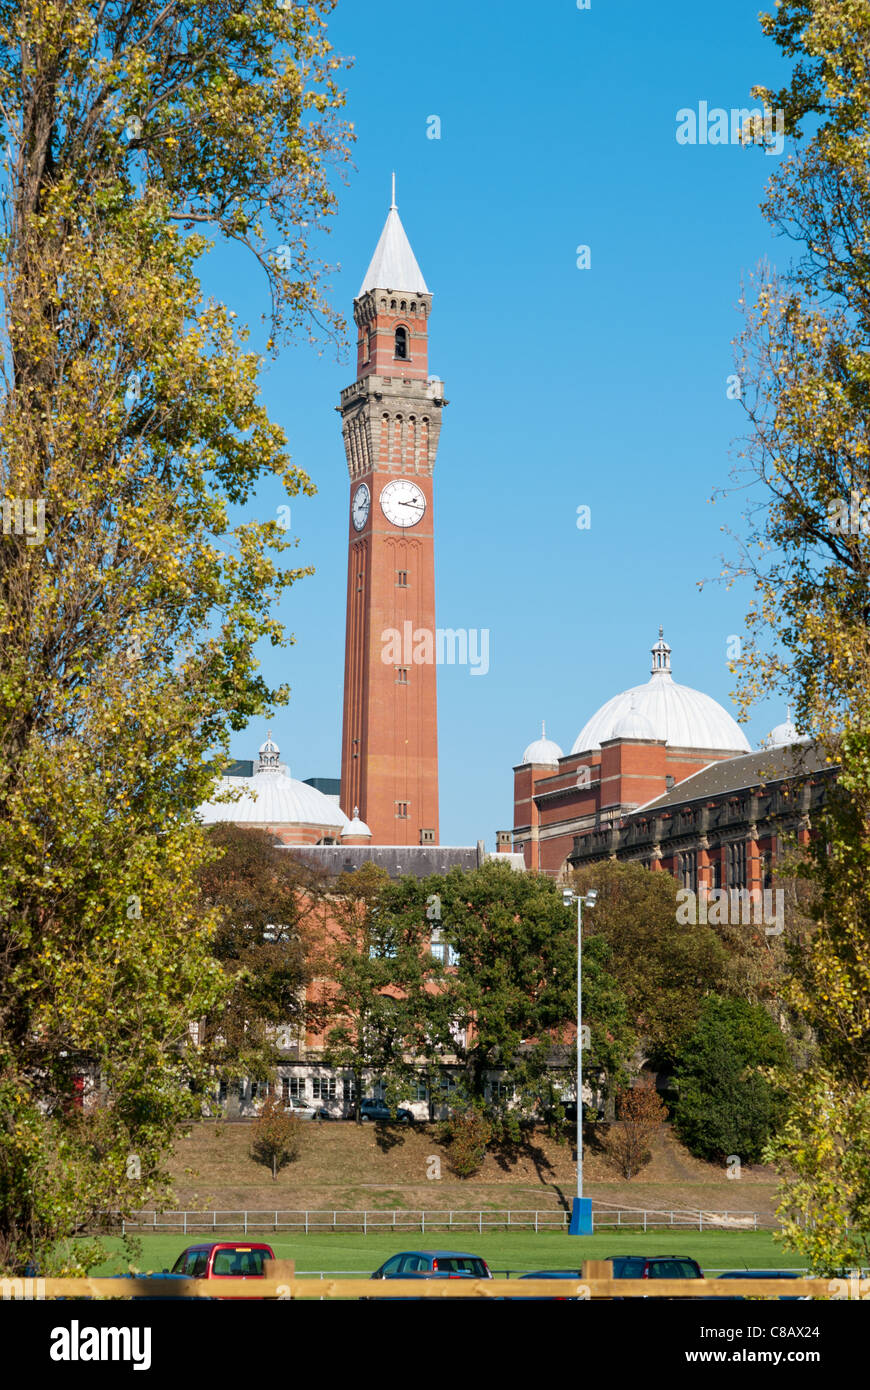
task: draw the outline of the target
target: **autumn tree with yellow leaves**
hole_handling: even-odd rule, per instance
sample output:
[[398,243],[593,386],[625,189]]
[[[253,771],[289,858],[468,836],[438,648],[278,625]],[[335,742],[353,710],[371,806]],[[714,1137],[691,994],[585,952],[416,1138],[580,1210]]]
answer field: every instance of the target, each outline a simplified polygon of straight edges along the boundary
[[759,696],[786,695],[795,701],[797,726],[820,741],[839,770],[837,787],[813,825],[814,837],[800,871],[811,886],[810,926],[792,951],[787,1000],[814,1032],[816,1060],[796,1078],[783,1078],[790,1100],[790,1115],[767,1151],[782,1175],[780,1211],[786,1241],[822,1273],[870,1260],[870,6],[833,0],[782,0],[774,14],[761,16],[764,30],[794,63],[792,79],[784,91],[757,90],[769,107],[782,109],[795,147],[770,182],[764,207],[769,222],[799,248],[798,259],[780,274],[764,265],[747,290],[737,361],[750,428],[738,473],[751,498],[743,554],[730,573],[750,577],[754,590],[746,646],[738,664],[744,708]]
[[[0,69],[3,382],[0,398],[0,966],[0,1269],[17,1274],[32,1260],[46,1273],[71,1263],[57,1242],[90,1228],[104,1211],[136,1208],[165,1191],[164,1156],[203,1067],[188,1024],[220,1007],[229,982],[209,950],[213,924],[199,900],[199,876],[210,853],[193,813],[214,787],[213,757],[227,750],[229,733],[288,693],[269,689],[257,671],[256,643],[286,640],[273,614],[280,594],[304,572],[281,559],[289,542],[275,521],[231,521],[263,477],[279,478],[288,496],[314,490],[258,398],[259,363],[228,308],[205,297],[197,273],[210,246],[224,239],[244,248],[261,266],[273,348],[301,326],[333,334],[340,327],[321,296],[322,270],[309,243],[335,207],[328,172],[346,159],[349,134],[338,115],[343,100],[324,24],[333,0],[13,0],[0,2]],[[80,1077],[98,1103],[79,1106]]]

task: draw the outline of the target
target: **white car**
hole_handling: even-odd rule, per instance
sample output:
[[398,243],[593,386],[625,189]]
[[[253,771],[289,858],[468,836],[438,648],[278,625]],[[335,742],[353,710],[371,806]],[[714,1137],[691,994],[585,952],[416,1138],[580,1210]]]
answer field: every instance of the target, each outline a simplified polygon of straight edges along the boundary
[[331,1119],[329,1111],[323,1107],[296,1097],[291,1097],[289,1101],[284,1107],[285,1113],[291,1113],[301,1119],[314,1120]]

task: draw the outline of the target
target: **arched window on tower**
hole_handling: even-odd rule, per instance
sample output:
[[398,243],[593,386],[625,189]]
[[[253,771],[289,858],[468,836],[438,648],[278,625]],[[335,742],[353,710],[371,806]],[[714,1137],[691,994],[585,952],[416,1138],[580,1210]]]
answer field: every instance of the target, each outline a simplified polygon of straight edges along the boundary
[[395,331],[395,358],[399,360],[408,360],[408,336],[407,329],[403,326],[398,326]]

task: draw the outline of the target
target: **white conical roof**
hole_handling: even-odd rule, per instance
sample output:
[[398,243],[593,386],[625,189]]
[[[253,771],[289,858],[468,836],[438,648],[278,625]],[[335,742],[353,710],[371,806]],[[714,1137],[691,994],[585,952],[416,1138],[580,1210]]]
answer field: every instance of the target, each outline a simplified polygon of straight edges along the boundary
[[357,297],[374,288],[404,291],[408,293],[429,293],[426,284],[398,214],[394,198],[378,243]]
[[751,751],[748,741],[737,723],[727,711],[708,695],[674,682],[670,668],[670,648],[664,640],[660,629],[659,641],[652,648],[652,672],[649,682],[618,694],[605,703],[584,725],[572,747],[571,753],[587,752],[599,748],[602,742],[617,736],[627,736],[623,731],[632,724],[639,728],[638,715],[650,732],[633,736],[662,740],[671,746],[708,750]]

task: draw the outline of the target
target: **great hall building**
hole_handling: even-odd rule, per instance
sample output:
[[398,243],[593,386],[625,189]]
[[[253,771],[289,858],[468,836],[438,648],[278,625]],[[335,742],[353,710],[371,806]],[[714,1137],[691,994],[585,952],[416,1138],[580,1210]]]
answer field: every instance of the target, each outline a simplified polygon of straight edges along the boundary
[[739,726],[722,706],[705,694],[673,681],[670,650],[660,627],[648,681],[612,697],[585,723],[567,756],[546,734],[529,745],[514,772],[514,850],[523,855],[526,868],[562,878],[569,869],[605,859],[638,861],[652,871],[669,871],[685,889],[732,887],[756,891],[771,886],[773,868],[786,842],[807,843],[811,832],[812,814],[824,798],[825,784],[836,770],[813,743],[801,738],[789,720],[773,729],[761,750],[753,752]]

